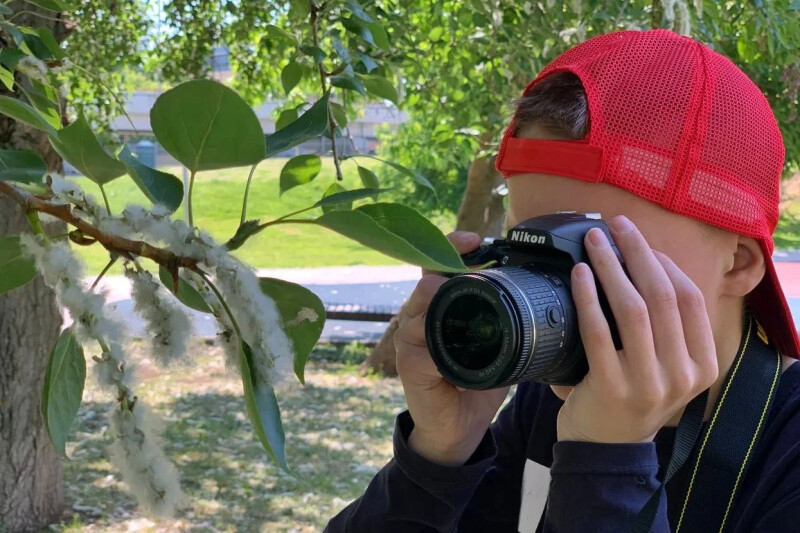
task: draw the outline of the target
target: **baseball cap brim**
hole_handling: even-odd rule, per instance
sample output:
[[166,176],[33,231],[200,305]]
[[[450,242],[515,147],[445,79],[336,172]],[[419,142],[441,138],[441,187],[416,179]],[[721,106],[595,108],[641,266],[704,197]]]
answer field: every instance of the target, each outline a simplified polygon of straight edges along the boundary
[[748,296],[748,304],[753,313],[766,332],[768,337],[777,348],[781,354],[800,360],[800,342],[788,302],[781,287],[772,258],[772,247],[768,239],[762,238],[758,240],[764,256],[766,269],[764,278]]

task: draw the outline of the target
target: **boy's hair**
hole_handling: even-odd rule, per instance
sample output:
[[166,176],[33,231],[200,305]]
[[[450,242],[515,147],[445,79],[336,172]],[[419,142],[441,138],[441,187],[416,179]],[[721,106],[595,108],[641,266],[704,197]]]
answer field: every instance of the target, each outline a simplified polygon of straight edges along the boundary
[[589,130],[589,114],[586,94],[580,79],[572,72],[563,71],[552,74],[533,87],[529,93],[522,97],[514,100],[515,112],[514,112],[516,128],[514,134],[516,136],[533,124],[538,124],[552,135],[570,140],[583,139]]

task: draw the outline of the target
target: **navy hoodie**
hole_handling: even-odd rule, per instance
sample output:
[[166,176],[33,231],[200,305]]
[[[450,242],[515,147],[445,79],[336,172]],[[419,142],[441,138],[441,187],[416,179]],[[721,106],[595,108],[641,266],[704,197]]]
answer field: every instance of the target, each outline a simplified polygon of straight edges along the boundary
[[[522,532],[620,532],[628,530],[635,516],[658,487],[671,453],[676,427],[662,427],[652,443],[604,444],[571,441],[557,442],[556,417],[562,403],[547,386],[528,381],[519,385],[514,396],[499,414],[474,453],[463,466],[449,467],[432,463],[410,450],[406,442],[414,424],[407,410],[397,416],[394,432],[394,457],[375,475],[363,495],[330,520],[326,533],[463,532],[513,533]],[[726,531],[740,533],[765,532],[800,533],[800,363],[794,363],[782,373],[767,421],[727,523]],[[652,532],[670,532],[675,527],[697,449],[668,484]],[[540,501],[548,500],[544,512],[532,505],[529,497],[538,491]],[[528,474],[539,468],[546,476],[536,481]],[[547,468],[551,479],[547,487]]]

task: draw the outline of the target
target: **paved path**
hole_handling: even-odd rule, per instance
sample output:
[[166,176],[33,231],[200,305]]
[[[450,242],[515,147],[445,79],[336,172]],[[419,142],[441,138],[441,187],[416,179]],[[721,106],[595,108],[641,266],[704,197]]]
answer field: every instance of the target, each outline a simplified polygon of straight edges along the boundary
[[[407,266],[351,266],[342,267],[258,270],[261,277],[274,277],[301,284],[315,292],[326,304],[351,304],[393,306],[401,305],[413,289],[420,276],[420,268]],[[349,342],[355,340],[368,343],[376,343],[387,326],[386,322],[363,322],[336,320],[327,320],[322,335],[322,340],[333,342]],[[128,281],[122,276],[110,276],[103,279],[100,284],[109,294],[108,299],[134,336],[145,336],[144,323],[133,310]],[[800,252],[781,257],[776,256],[776,269],[790,304],[796,324],[800,328]],[[210,337],[216,334],[215,320],[210,315],[191,311],[196,333],[201,336]]]

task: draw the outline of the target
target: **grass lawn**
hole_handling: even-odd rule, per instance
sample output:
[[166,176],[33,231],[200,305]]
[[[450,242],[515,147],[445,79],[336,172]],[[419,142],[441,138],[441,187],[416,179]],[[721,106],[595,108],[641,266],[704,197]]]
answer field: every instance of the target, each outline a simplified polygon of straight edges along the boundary
[[[337,265],[397,265],[399,261],[369,249],[336,233],[315,225],[287,225],[272,226],[250,240],[235,253],[251,265],[261,268],[298,267],[315,267]],[[193,195],[194,222],[223,243],[234,234],[239,224],[244,190],[249,168],[203,172],[196,176]],[[323,158],[322,170],[315,180],[308,184],[294,188],[279,196],[279,178],[281,169],[287,160],[275,158],[264,161],[257,169],[251,186],[247,217],[266,221],[314,204],[336,178],[332,158]],[[150,204],[130,178],[122,177],[106,185],[112,210],[118,214],[129,203]],[[103,248],[98,245],[79,247],[79,253],[87,263],[89,272],[98,273],[109,260]],[[344,177],[343,186],[349,189],[362,187],[355,163],[347,161],[342,164]],[[380,177],[382,163],[361,157],[358,164],[373,169]],[[100,193],[95,185],[81,178],[82,186],[100,201]],[[441,229],[448,233],[455,221],[438,220]],[[320,209],[302,214],[311,218],[322,214]],[[181,168],[166,169],[181,178]],[[116,264],[110,273],[122,273],[122,267]],[[175,216],[184,217],[182,207]]]
[[163,443],[166,454],[175,463],[187,500],[173,519],[158,521],[147,518],[121,481],[119,473],[106,459],[105,448],[108,444],[106,414],[113,404],[112,399],[97,389],[92,368],[91,353],[87,353],[88,371],[82,406],[67,446],[71,461],[64,461],[65,514],[49,529],[67,531],[260,531],[274,533],[320,532],[329,519],[362,493],[373,476],[391,457],[394,416],[406,407],[399,379],[360,376],[354,362],[364,358],[364,348],[349,348],[357,354],[336,354],[334,348],[318,347],[308,362],[305,387],[294,379],[276,387],[286,434],[289,474],[272,463],[254,436],[246,412],[240,379],[226,371],[222,349],[195,338],[190,346],[192,365],[168,371],[158,370],[146,356],[150,345],[141,341],[130,342],[127,353],[137,365],[137,384],[134,389],[140,400],[164,420]]

